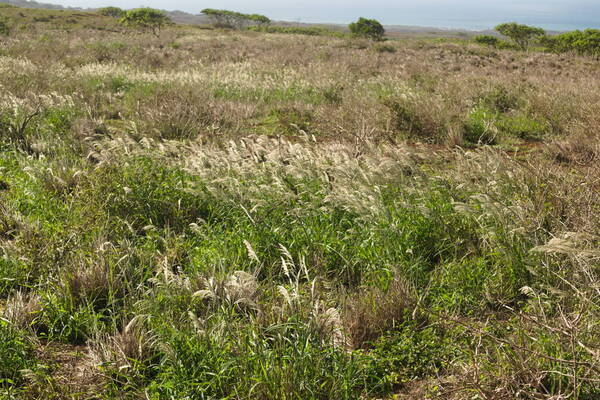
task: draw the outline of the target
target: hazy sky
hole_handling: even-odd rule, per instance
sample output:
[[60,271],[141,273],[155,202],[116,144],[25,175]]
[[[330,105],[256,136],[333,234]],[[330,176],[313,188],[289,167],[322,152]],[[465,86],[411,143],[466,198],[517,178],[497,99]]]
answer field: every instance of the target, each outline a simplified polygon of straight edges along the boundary
[[195,13],[204,8],[232,9],[237,11],[262,13],[274,19],[308,22],[325,22],[346,23],[360,16],[375,18],[386,24],[419,25],[445,27],[460,27],[476,29],[491,27],[500,22],[511,21],[534,24],[550,29],[574,29],[590,27],[600,27],[600,0],[398,0],[394,1],[374,0],[278,0],[218,0],[211,1],[197,0],[51,0],[49,2],[76,7],[98,7],[108,5],[114,5],[124,8],[144,6],[173,10],[175,9]]

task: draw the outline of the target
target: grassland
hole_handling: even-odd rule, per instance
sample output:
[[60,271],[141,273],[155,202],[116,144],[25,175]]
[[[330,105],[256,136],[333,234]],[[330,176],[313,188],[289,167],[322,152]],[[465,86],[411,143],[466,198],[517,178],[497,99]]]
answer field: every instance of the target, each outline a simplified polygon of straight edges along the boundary
[[109,18],[74,12],[0,8],[11,34],[0,41],[0,399],[597,399],[600,395],[600,129],[600,63],[589,58],[488,49],[466,41],[396,40],[378,44],[344,37],[213,30],[175,25],[158,35],[124,30]]

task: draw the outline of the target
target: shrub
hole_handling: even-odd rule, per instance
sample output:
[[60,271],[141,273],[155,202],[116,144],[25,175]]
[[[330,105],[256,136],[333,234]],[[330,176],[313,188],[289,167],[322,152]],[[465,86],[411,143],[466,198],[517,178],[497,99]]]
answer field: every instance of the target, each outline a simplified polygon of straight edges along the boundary
[[349,27],[350,31],[354,36],[359,37],[368,38],[374,40],[379,41],[383,39],[385,34],[385,30],[381,23],[374,19],[368,19],[361,17],[358,21],[350,24]]
[[501,24],[495,27],[495,30],[501,34],[509,38],[522,50],[527,50],[534,39],[543,37],[545,35],[545,31],[541,28],[524,25],[513,22],[511,23],[507,23]]
[[500,39],[494,36],[488,35],[479,35],[474,38],[475,42],[480,44],[485,45],[492,47],[497,47],[499,42],[500,42]]
[[583,31],[573,31],[550,37],[544,37],[542,42],[550,51],[558,53],[574,52],[580,55],[589,55],[597,58],[600,57],[600,30],[594,29],[587,29]]
[[125,12],[124,10],[118,7],[114,7],[110,6],[112,7],[105,7],[98,10],[99,14],[104,16],[116,18],[120,18],[124,16]]
[[270,24],[271,20],[267,16],[256,14],[246,14],[228,10],[210,9],[208,8],[201,11],[201,13],[207,16],[212,21],[214,26],[217,27],[235,29],[240,29],[249,25],[257,25],[262,26]]
[[128,27],[145,30],[151,30],[154,35],[158,35],[161,28],[165,25],[171,22],[168,16],[163,13],[162,11],[146,7],[147,8],[140,8],[127,11],[120,19],[120,22],[124,25]]

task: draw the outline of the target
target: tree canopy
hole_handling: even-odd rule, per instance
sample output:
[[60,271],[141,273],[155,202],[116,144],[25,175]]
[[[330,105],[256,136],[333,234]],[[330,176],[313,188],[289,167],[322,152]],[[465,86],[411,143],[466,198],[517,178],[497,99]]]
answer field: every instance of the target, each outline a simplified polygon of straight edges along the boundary
[[101,15],[116,18],[120,18],[125,14],[124,10],[118,7],[109,6],[109,7],[100,8],[97,12]]
[[349,27],[350,30],[353,35],[359,37],[363,37],[375,40],[382,40],[385,34],[385,29],[378,20],[372,19],[368,19],[361,17],[358,21],[350,24]]
[[141,8],[129,10],[124,13],[120,20],[123,25],[133,28],[148,30],[150,30],[156,35],[163,26],[171,22],[170,18],[165,14],[162,11],[145,7],[147,8]]
[[545,35],[545,29],[519,24],[515,22],[510,23],[504,23],[495,27],[495,30],[501,34],[509,38],[522,50],[527,50],[534,39],[539,39]]
[[213,21],[213,25],[220,27],[223,27],[235,29],[240,29],[249,25],[267,25],[271,23],[271,20],[266,16],[258,14],[246,14],[228,10],[212,9],[208,8],[201,11],[201,13],[209,17]]

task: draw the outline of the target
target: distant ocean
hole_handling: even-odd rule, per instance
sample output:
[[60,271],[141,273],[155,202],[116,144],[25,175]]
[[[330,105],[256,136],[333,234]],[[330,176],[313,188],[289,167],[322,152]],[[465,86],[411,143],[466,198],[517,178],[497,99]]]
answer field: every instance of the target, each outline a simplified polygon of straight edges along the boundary
[[[439,10],[435,12],[416,12],[399,13],[395,10],[375,9],[371,14],[365,13],[367,17],[376,18],[385,25],[411,26],[471,30],[479,31],[492,29],[500,23],[514,21],[543,28],[549,31],[566,31],[590,28],[600,29],[600,0],[597,1],[599,5],[589,10],[589,13],[573,12],[560,12],[537,14],[529,13],[502,15],[492,12],[487,13],[481,10],[475,15],[466,15],[455,10]],[[297,21],[309,23],[338,23],[345,24],[355,19],[355,15],[343,15],[344,11],[336,10],[328,13],[315,13],[302,19],[291,17],[282,13],[278,19],[292,21]]]
[[538,20],[534,18],[509,18],[501,20],[495,20],[456,19],[434,18],[416,18],[412,19],[404,19],[399,23],[388,20],[384,22],[389,25],[406,25],[438,28],[459,29],[472,30],[476,31],[492,29],[499,24],[503,22],[515,21],[544,28],[549,31],[561,31],[582,30],[588,28],[600,28],[600,21],[558,21]]
[[[559,20],[553,21],[547,18],[540,19],[533,17],[517,17],[494,20],[489,20],[462,18],[409,17],[405,15],[402,19],[386,18],[378,19],[385,25],[411,26],[420,27],[427,27],[443,29],[460,29],[477,31],[490,30],[501,23],[514,21],[530,25],[541,27],[549,31],[564,31],[581,30],[589,28],[600,29],[600,20],[589,21],[581,20]],[[348,22],[344,21],[333,21],[322,18],[317,18],[302,20],[302,22],[327,23],[339,23],[344,24]]]

